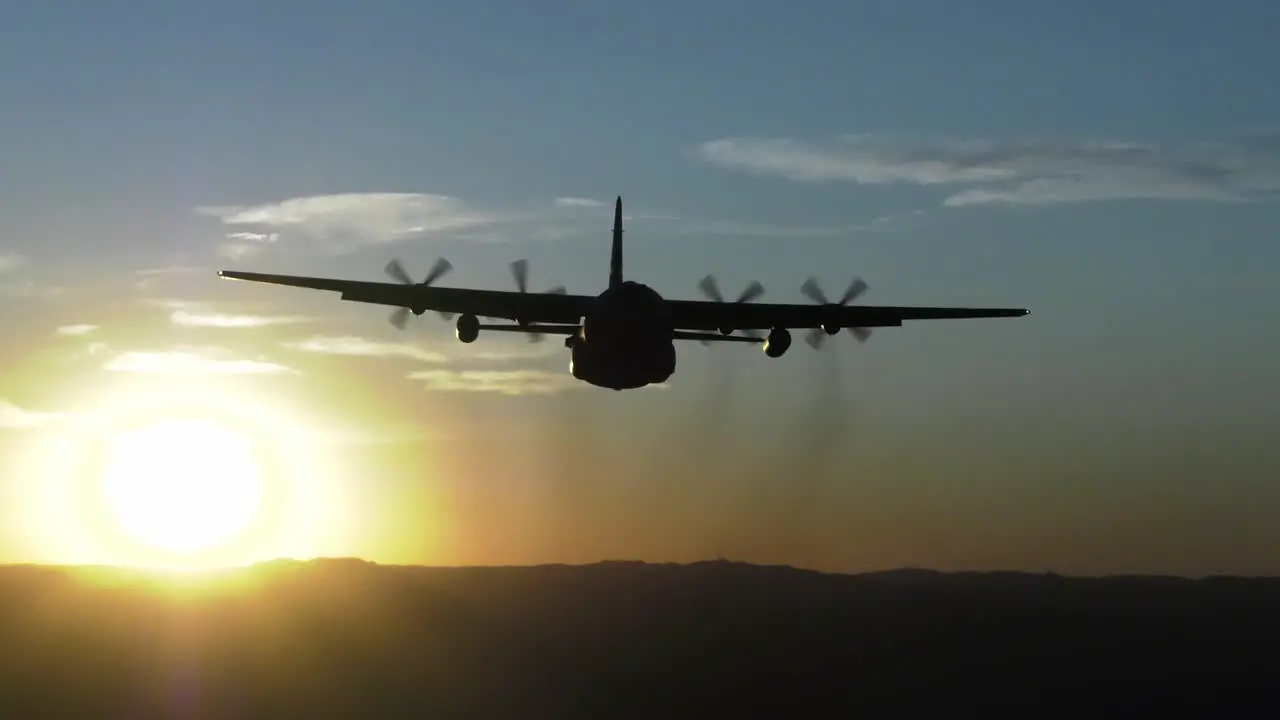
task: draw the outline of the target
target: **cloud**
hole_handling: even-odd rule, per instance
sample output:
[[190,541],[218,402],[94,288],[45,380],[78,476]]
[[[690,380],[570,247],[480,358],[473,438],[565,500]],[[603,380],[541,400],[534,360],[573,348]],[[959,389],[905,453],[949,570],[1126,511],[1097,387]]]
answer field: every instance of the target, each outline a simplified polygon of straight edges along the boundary
[[107,362],[103,369],[114,372],[187,376],[251,374],[298,374],[294,369],[276,363],[256,360],[225,357],[225,352],[218,348],[181,348],[173,350],[155,352],[131,351],[120,353]]
[[98,325],[86,324],[62,325],[55,330],[58,335],[69,336],[78,336],[87,334],[93,332],[98,329]]
[[[16,298],[30,299],[39,298],[45,299],[62,296],[65,292],[64,288],[54,285],[40,283],[30,278],[13,276],[13,272],[25,265],[25,261],[12,261],[18,263],[6,268],[0,266],[0,275],[6,276],[0,283],[0,295]],[[5,261],[0,257],[0,264]]]
[[459,362],[473,364],[509,364],[543,360],[564,352],[558,345],[548,342],[539,344],[492,341],[484,344],[483,348],[451,342],[449,354],[431,350],[414,343],[379,341],[352,335],[338,336],[315,335],[304,339],[280,343],[285,348],[309,353],[360,357],[393,358],[407,359],[430,364],[438,364]]
[[0,251],[0,273],[7,273],[22,268],[28,263],[24,256],[14,253]]
[[536,344],[525,341],[519,342],[509,341],[496,347],[494,343],[486,344],[484,349],[477,348],[473,345],[463,346],[459,349],[466,353],[464,360],[491,363],[508,363],[535,360],[544,360],[550,358],[567,356],[567,352],[559,342],[551,341]]
[[1129,199],[1248,201],[1280,191],[1280,148],[1258,140],[1201,143],[1180,148],[1133,142],[1045,140],[967,140],[912,143],[859,134],[816,145],[785,138],[723,138],[702,144],[695,152],[700,159],[724,168],[762,175],[776,175],[800,182],[851,182],[859,184],[937,186],[957,189],[943,201],[950,207],[985,204],[1031,205]]
[[422,383],[427,390],[481,392],[509,395],[545,395],[587,387],[571,376],[566,368],[549,371],[527,366],[561,355],[562,351],[552,343],[534,344],[522,343],[504,347],[481,349],[458,345],[461,356],[436,352],[411,343],[378,341],[357,336],[316,336],[280,344],[286,348],[309,353],[376,358],[398,358],[435,365],[455,365],[459,367],[438,367],[410,372],[406,377],[412,381]]
[[174,325],[190,327],[245,328],[312,322],[315,318],[291,315],[257,315],[214,313],[200,313],[183,310],[176,310],[170,314],[170,320]]
[[447,195],[416,193],[345,193],[294,198],[266,204],[196,208],[197,213],[217,218],[227,226],[256,228],[233,233],[232,244],[243,250],[248,242],[273,243],[278,239],[299,238],[333,245],[339,249],[348,249],[352,246],[393,242],[404,238],[471,229],[501,220],[501,216],[473,209],[459,199]]
[[743,223],[719,221],[692,221],[674,226],[672,232],[679,235],[715,235],[741,237],[808,239],[843,237],[855,233],[900,231],[906,229],[909,221],[919,219],[924,213],[919,210],[906,214],[880,216],[861,223],[829,226],[780,225],[763,223]]
[[54,413],[48,413],[29,410],[20,407],[6,400],[0,400],[0,428],[13,429],[31,429],[45,426],[61,419],[61,415]]
[[239,260],[262,252],[263,246],[240,243],[224,243],[219,245],[217,249],[218,255],[229,260]]
[[279,237],[279,233],[233,232],[227,234],[226,238],[233,241],[240,242],[275,243]]
[[553,372],[526,369],[514,370],[461,370],[434,369],[414,372],[408,375],[408,379],[423,383],[428,391],[455,391],[488,392],[509,395],[547,395],[587,386],[574,378],[567,371]]
[[135,290],[146,293],[159,290],[167,284],[176,280],[185,288],[190,285],[191,280],[203,276],[210,278],[216,277],[214,271],[210,269],[190,266],[166,266],[168,267],[148,268],[134,271],[138,279],[134,282]]
[[217,249],[220,256],[231,260],[239,260],[260,253],[271,244],[277,242],[280,234],[276,232],[265,233],[240,231],[227,233],[225,237],[227,241],[219,245]]
[[312,353],[359,357],[396,358],[404,358],[433,364],[447,362],[445,356],[408,343],[374,341],[355,336],[313,336],[302,340],[282,343],[287,348]]
[[606,207],[606,203],[602,201],[589,198],[575,197],[558,197],[554,199],[554,203],[557,207],[566,208],[601,208]]

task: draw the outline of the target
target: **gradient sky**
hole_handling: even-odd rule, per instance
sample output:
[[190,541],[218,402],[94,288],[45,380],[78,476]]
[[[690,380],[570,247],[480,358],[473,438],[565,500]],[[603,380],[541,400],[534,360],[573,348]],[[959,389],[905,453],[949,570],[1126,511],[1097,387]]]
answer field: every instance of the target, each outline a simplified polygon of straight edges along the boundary
[[[135,2],[9,3],[0,29],[0,327],[4,332],[0,557],[20,562],[100,559],[61,492],[82,449],[84,418],[148,417],[186,400],[264,427],[293,492],[277,511],[304,531],[253,552],[448,564],[726,557],[847,570],[911,566],[1105,572],[1280,572],[1279,348],[1277,288],[1280,170],[1280,6],[1272,2],[827,2],[378,2]],[[453,341],[451,324],[426,314],[398,333],[380,307],[341,303],[329,294],[216,280],[218,267],[379,280],[391,256],[422,274],[440,254],[455,264],[447,285],[510,289],[509,261],[529,257],[533,285],[596,293],[607,279],[609,202],[620,193],[627,203],[627,273],[669,296],[694,298],[699,277],[714,271],[728,294],[758,278],[772,301],[796,301],[809,274],[836,295],[856,274],[871,284],[865,303],[1030,307],[1029,318],[911,324],[878,332],[863,346],[842,335],[817,354],[801,343],[776,362],[751,347],[680,345],[680,370],[666,389],[616,394],[572,382],[560,344],[483,336],[470,347]]]

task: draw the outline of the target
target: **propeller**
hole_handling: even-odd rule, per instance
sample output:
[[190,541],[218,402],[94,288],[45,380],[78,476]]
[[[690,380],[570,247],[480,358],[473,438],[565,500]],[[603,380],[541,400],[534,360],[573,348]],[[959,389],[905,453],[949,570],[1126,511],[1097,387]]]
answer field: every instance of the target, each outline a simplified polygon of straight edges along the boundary
[[[868,288],[867,284],[860,278],[854,279],[838,302],[832,304],[814,278],[810,278],[801,286],[801,292],[816,303],[822,305],[843,307],[847,305],[865,292]],[[815,349],[819,349],[825,341],[828,334],[824,328],[812,328],[806,336],[806,342]],[[862,327],[847,327],[846,329],[860,342],[864,342],[871,336],[871,329]]]
[[[523,294],[528,292],[528,282],[529,262],[526,258],[511,262],[511,269],[518,291]],[[563,295],[567,294],[567,288],[563,286],[556,286],[545,292],[548,294]],[[544,333],[531,332],[527,334],[530,342],[541,342],[545,337]],[[518,324],[525,325],[525,321],[517,320]]]
[[[389,262],[384,269],[385,273],[398,282],[409,286],[418,285],[425,287],[430,286],[453,269],[452,265],[447,259],[440,257],[435,263],[430,271],[421,283],[415,283],[399,259],[394,259]],[[391,324],[402,331],[405,327],[412,308],[402,306],[395,309],[389,317]],[[453,313],[437,312],[445,320],[452,318]]]
[[[703,294],[713,301],[719,303],[727,302],[720,290],[714,276],[709,274],[697,284]],[[752,280],[732,303],[746,303],[757,299],[764,294],[765,290],[762,284]],[[755,329],[745,329],[741,331],[744,335],[756,338],[760,337],[759,331]],[[722,334],[728,335],[732,333],[733,329],[721,329]],[[710,345],[712,341],[701,341],[705,345]]]

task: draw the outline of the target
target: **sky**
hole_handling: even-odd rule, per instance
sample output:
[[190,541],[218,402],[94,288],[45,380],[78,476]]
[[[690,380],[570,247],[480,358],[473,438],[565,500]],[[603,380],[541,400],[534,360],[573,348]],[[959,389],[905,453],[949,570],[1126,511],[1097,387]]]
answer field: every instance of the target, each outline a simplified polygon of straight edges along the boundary
[[[846,571],[915,567],[1105,573],[1280,573],[1280,455],[1272,436],[1280,424],[1280,307],[1273,281],[1280,258],[1279,5],[1261,2],[1015,2],[585,2],[133,2],[8,4],[0,28],[0,364],[0,559],[15,562],[121,562],[140,557],[104,540],[100,509],[87,508],[109,433],[187,413],[218,420],[253,438],[275,498],[227,558],[342,556],[437,565],[727,558]],[[798,287],[812,275],[834,296],[856,276],[870,284],[866,304],[1029,307],[1027,318],[921,322],[879,330],[863,345],[842,334],[817,353],[801,342],[777,361],[748,346],[680,344],[678,373],[666,387],[617,394],[572,381],[560,343],[487,336],[465,346],[430,312],[398,332],[382,307],[343,303],[331,294],[218,280],[218,268],[377,280],[392,256],[420,275],[441,255],[455,265],[448,286],[513,289],[508,263],[529,258],[532,286],[595,294],[607,284],[610,201],[625,197],[627,274],[672,298],[697,298],[700,277],[713,272],[728,295],[756,279],[768,289],[762,301],[803,302]],[[167,473],[189,475],[200,462],[174,449]]]

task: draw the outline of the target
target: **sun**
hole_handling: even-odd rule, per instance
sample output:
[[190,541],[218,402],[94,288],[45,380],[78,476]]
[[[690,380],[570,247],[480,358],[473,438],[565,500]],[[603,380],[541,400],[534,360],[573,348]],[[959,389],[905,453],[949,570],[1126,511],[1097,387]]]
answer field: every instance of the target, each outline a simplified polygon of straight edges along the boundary
[[109,443],[101,477],[102,487],[108,510],[125,533],[156,551],[172,554],[185,554],[209,551],[232,541],[249,529],[261,509],[263,498],[263,471],[249,438],[219,423],[193,418],[163,420],[119,435]]

